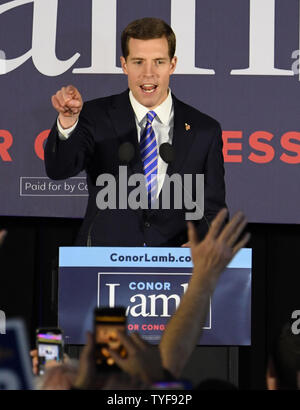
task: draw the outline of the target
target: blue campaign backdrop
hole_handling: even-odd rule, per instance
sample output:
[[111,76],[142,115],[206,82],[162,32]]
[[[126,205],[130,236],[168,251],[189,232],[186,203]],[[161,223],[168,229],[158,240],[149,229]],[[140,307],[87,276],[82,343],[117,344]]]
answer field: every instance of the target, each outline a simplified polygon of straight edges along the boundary
[[49,98],[64,85],[73,84],[81,90],[84,100],[117,93],[127,88],[127,81],[120,68],[120,33],[131,20],[146,16],[154,16],[162,18],[171,24],[177,36],[178,67],[171,81],[171,89],[178,98],[219,120],[223,128],[224,154],[226,172],[227,200],[230,211],[244,210],[250,222],[299,223],[300,132],[299,125],[299,0],[280,1],[272,0],[165,0],[109,0],[66,0],[62,1],[24,0],[12,1],[0,0],[0,85],[1,89],[0,162],[0,215],[83,217],[87,194],[84,174],[67,181],[51,181],[46,177],[43,159],[43,146],[56,117]]

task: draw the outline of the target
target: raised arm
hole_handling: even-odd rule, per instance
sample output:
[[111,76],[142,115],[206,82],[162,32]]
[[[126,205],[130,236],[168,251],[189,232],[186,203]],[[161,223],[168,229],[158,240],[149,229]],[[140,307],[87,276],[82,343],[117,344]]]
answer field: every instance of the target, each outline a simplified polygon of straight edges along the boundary
[[76,87],[70,85],[66,87],[63,87],[51,98],[52,104],[55,109],[59,114],[58,119],[60,124],[62,128],[67,129],[73,126],[78,120],[78,118],[83,106],[83,103],[81,95]]
[[192,276],[187,290],[183,297],[177,310],[170,320],[160,342],[160,347],[163,366],[172,373],[175,377],[179,377],[199,339],[208,313],[209,300],[214,291],[220,276],[229,262],[242,247],[248,242],[250,235],[246,234],[239,240],[240,235],[247,223],[245,216],[240,211],[223,227],[228,214],[227,209],[222,209],[213,221],[209,230],[204,240],[199,243],[195,227],[192,223],[188,223],[188,235],[191,247],[191,253],[194,266]]
[[83,101],[80,92],[73,86],[67,86],[60,89],[51,99],[53,106],[58,113],[58,117],[50,132],[45,148],[45,164],[47,175],[53,179],[64,179],[76,175],[85,168],[89,158],[93,152],[93,125],[88,111],[84,109]]

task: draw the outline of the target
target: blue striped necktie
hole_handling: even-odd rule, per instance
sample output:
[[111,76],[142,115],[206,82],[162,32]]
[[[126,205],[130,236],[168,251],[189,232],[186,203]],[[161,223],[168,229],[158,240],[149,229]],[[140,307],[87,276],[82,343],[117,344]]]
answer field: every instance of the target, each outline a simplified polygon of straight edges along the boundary
[[143,164],[143,168],[146,181],[146,188],[148,196],[148,204],[150,208],[151,203],[155,201],[157,193],[157,185],[158,187],[157,178],[158,160],[157,143],[154,131],[152,127],[152,123],[157,114],[153,111],[149,111],[147,114],[147,121],[145,130],[141,136],[140,145],[140,151]]

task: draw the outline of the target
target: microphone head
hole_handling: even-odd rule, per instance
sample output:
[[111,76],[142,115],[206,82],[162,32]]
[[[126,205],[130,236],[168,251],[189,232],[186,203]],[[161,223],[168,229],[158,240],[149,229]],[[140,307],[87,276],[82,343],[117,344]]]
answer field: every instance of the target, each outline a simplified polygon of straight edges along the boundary
[[127,164],[131,161],[134,156],[135,152],[133,144],[130,143],[130,142],[126,142],[122,144],[121,144],[118,151],[118,154],[120,161]]
[[174,161],[175,157],[175,153],[174,149],[172,145],[168,143],[164,143],[160,145],[159,149],[159,153],[162,159],[168,164]]

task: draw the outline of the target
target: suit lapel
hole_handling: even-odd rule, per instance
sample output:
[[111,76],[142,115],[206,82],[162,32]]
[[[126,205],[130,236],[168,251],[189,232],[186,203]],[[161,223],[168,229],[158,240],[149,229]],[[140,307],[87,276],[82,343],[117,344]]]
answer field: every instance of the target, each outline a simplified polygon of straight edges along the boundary
[[124,143],[128,142],[132,144],[134,148],[134,156],[128,165],[129,169],[134,173],[143,173],[142,163],[141,159],[139,146],[138,142],[136,125],[134,112],[130,103],[128,92],[128,90],[123,93],[115,97],[108,111],[110,117],[118,139],[119,139],[119,146]]
[[[108,110],[109,115],[116,133],[117,137],[119,141],[118,148],[119,150],[120,145],[126,142],[128,142],[132,144],[134,148],[134,156],[128,165],[128,177],[133,174],[143,174],[143,168],[141,158],[139,145],[138,141],[136,124],[134,112],[130,103],[129,96],[129,90],[126,90],[123,94],[116,95],[111,105]],[[143,217],[143,209],[137,209],[137,213],[142,220]],[[128,187],[128,192],[130,192],[133,188]]]
[[189,120],[189,116],[185,112],[185,107],[173,94],[174,110],[174,122],[173,139],[172,144],[174,151],[174,161],[168,166],[167,170],[167,174],[170,176],[175,173],[179,173],[183,166],[187,155],[192,146],[193,141],[195,136],[192,124]]

